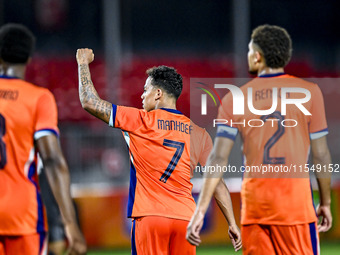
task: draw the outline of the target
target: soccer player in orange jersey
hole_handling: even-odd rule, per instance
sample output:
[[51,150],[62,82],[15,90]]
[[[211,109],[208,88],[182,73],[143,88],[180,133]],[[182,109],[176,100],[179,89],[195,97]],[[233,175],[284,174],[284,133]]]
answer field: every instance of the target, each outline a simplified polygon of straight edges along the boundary
[[[249,71],[258,76],[241,88],[244,98],[248,98],[249,88],[252,88],[252,98],[253,108],[259,110],[270,110],[274,100],[273,95],[277,95],[277,105],[271,113],[262,116],[255,114],[249,109],[245,109],[243,115],[234,115],[232,93],[228,93],[224,98],[219,109],[218,119],[229,120],[228,124],[218,125],[214,148],[208,159],[207,166],[220,165],[226,165],[237,134],[240,133],[243,143],[244,167],[284,167],[295,166],[299,172],[300,165],[304,168],[302,173],[273,172],[263,175],[259,173],[249,171],[244,173],[241,194],[242,203],[241,216],[241,229],[244,254],[303,254],[314,255],[319,254],[318,232],[324,232],[330,229],[332,224],[332,218],[330,208],[331,199],[330,194],[330,169],[331,159],[326,138],[328,132],[323,99],[321,91],[317,85],[289,75],[284,73],[284,68],[291,58],[292,46],[290,37],[286,30],[278,26],[262,25],[253,30],[249,47],[248,57]],[[221,176],[215,173],[215,178],[206,178],[199,199],[198,205],[188,228],[187,239],[193,244],[197,244],[200,240],[199,233],[210,199]],[[327,171],[316,175],[318,183],[320,196],[320,203],[315,212],[308,170],[304,171],[311,147],[313,163],[324,167]],[[299,106],[293,105],[281,106],[284,94],[278,95],[278,91],[284,91],[283,87],[290,90],[309,91],[311,98]],[[292,92],[287,96],[290,100],[303,99],[301,93]],[[251,127],[248,121],[258,126],[264,124],[260,127]],[[321,218],[321,222],[317,226],[317,216]],[[231,127],[230,123],[238,123]]]
[[[195,254],[195,247],[187,242],[185,238],[187,225],[195,209],[195,204],[192,194],[192,185],[190,181],[194,168],[199,161],[203,166],[213,145],[211,139],[206,131],[192,123],[189,119],[176,109],[176,102],[182,90],[182,78],[175,69],[164,66],[151,68],[147,71],[148,77],[145,84],[142,96],[144,110],[129,107],[119,106],[100,99],[91,80],[89,64],[95,59],[91,49],[79,49],[76,56],[78,64],[79,78],[79,95],[83,108],[93,115],[107,123],[112,127],[121,129],[129,149],[131,166],[130,171],[130,185],[128,207],[128,217],[133,218],[132,235],[132,254],[145,255]],[[227,187],[222,180],[215,193],[215,197],[229,224],[229,232],[235,248],[239,249],[242,245],[239,231],[233,215],[231,200]]]
[[66,234],[69,244],[68,254],[86,254],[86,245],[77,223],[70,193],[70,180],[67,166],[58,141],[57,108],[53,95],[45,88],[38,87],[24,80],[26,66],[32,55],[35,42],[34,36],[25,26],[17,24],[6,24],[0,28],[0,68],[1,72],[0,81],[0,223],[0,255],[16,255],[20,254],[31,255],[46,254],[47,230],[46,218],[40,192],[38,178],[38,152],[42,160],[47,176],[63,217]]

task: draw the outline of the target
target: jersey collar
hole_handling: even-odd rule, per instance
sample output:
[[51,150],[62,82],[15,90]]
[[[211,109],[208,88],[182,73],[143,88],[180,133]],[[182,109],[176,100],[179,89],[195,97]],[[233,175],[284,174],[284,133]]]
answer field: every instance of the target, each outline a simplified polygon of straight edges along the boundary
[[19,78],[14,76],[0,75],[0,78],[5,79],[19,79]]
[[183,115],[183,113],[179,111],[174,109],[165,108],[161,108],[159,109],[164,110],[172,113],[179,114]]
[[285,73],[283,72],[279,72],[281,73],[267,74],[259,75],[258,77],[262,78],[275,77],[283,75],[285,75]]

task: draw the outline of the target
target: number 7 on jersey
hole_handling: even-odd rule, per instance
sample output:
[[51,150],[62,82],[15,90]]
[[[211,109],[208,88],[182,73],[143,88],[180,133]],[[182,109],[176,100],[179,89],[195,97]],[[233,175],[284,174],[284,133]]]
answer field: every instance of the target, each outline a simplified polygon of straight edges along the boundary
[[165,171],[162,175],[160,179],[162,182],[166,183],[168,179],[171,175],[175,168],[178,163],[179,159],[180,159],[184,149],[184,143],[166,139],[164,139],[163,144],[164,146],[176,148],[176,151],[169,164],[168,165],[167,169]]

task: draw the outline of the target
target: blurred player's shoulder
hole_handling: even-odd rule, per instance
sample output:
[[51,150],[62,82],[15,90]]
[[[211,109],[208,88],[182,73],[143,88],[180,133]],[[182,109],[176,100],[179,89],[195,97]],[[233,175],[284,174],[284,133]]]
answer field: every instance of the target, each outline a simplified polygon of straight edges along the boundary
[[51,91],[46,88],[38,86],[34,84],[21,79],[16,79],[12,78],[6,79],[7,78],[3,79],[0,79],[1,90],[6,91],[13,91],[17,97],[18,99],[32,102],[42,97],[51,98],[49,99],[54,100],[54,97]]
[[46,93],[51,94],[51,92],[46,88],[39,86],[27,81],[17,78],[9,78],[5,77],[5,78],[0,76],[0,83],[2,87],[3,88],[7,87],[15,89],[17,89],[34,94],[35,93]]

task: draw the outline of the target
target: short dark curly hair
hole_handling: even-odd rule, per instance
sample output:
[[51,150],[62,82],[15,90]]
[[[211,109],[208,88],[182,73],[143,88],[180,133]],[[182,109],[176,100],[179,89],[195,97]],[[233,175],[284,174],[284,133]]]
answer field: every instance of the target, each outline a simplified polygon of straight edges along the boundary
[[251,37],[253,43],[257,45],[261,50],[264,56],[264,58],[268,67],[275,68],[285,67],[290,60],[292,53],[292,42],[290,36],[287,31],[283,28],[278,26],[266,24],[259,26],[253,30]]
[[35,44],[35,38],[33,34],[26,26],[19,24],[11,23],[3,25],[0,29],[0,57],[3,61],[14,64],[22,64],[27,63],[28,59],[32,56],[34,50]]
[[164,89],[168,95],[172,96],[177,100],[180,95],[182,91],[183,86],[182,77],[180,74],[178,74],[175,68],[162,65],[161,66],[149,68],[146,72],[148,76],[152,78],[151,83],[154,86]]

